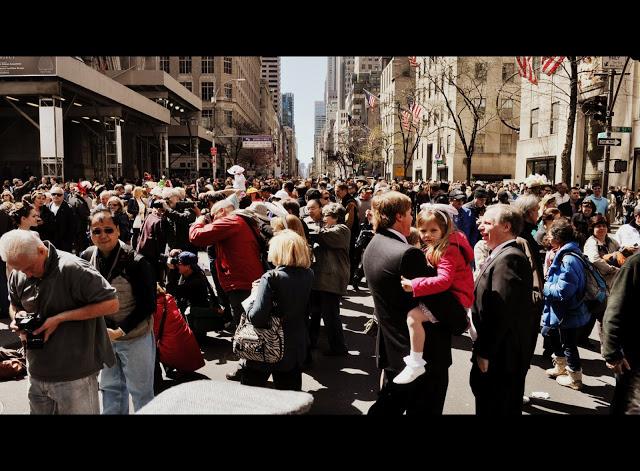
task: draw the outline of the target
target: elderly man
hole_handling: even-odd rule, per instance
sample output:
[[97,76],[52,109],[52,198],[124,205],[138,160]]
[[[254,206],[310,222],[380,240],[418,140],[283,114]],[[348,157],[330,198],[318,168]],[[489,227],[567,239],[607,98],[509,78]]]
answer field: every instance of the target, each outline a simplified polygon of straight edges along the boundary
[[[87,262],[69,253],[57,250],[48,241],[42,242],[35,233],[18,229],[8,232],[0,238],[0,255],[13,269],[9,277],[10,312],[13,319],[11,326],[27,343],[26,353],[30,380],[29,397],[31,414],[96,414],[100,412],[99,406],[97,374],[105,364],[110,367],[114,364],[114,355],[103,317],[118,312],[119,304],[115,289]],[[41,326],[34,329],[24,325],[31,317]],[[38,340],[40,333],[44,338]]]
[[481,221],[480,232],[491,253],[478,270],[475,285],[472,318],[478,335],[473,346],[470,385],[475,397],[477,415],[521,415],[525,379],[532,353],[531,343],[534,339],[535,321],[532,315],[532,268],[525,254],[518,246],[515,239],[521,230],[523,223],[521,212],[510,205],[497,204],[488,208]]

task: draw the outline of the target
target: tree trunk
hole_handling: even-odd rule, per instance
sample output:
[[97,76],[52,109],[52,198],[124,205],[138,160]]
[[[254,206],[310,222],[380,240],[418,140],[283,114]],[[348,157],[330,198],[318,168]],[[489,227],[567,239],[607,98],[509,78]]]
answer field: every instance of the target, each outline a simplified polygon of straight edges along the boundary
[[466,156],[467,165],[466,174],[466,184],[469,185],[470,185],[471,179],[471,160],[472,162],[471,156]]
[[573,140],[577,107],[577,83],[578,79],[577,64],[577,60],[575,56],[569,56],[570,64],[570,94],[569,113],[567,121],[567,128],[564,148],[561,155],[562,175],[562,181],[571,187],[573,183],[571,180],[571,155]]

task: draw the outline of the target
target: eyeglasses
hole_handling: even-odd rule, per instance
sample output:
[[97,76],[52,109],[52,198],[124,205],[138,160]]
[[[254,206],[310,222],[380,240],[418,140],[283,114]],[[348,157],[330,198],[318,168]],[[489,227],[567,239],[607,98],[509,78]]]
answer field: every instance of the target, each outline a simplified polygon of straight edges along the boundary
[[63,196],[63,194],[61,193],[51,193],[52,196]]
[[92,234],[95,235],[101,235],[104,230],[105,235],[106,234],[112,234],[116,231],[115,230],[114,228],[107,227],[103,229],[97,228],[92,230]]

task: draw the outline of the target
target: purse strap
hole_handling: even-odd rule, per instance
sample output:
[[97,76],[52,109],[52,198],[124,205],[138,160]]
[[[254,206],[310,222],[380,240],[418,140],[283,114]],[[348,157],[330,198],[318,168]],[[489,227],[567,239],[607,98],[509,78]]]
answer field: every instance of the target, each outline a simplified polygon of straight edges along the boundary
[[156,343],[157,345],[160,341],[162,337],[168,309],[168,305],[166,295],[165,293],[163,296],[163,313],[160,322],[159,328],[158,335],[156,339]]

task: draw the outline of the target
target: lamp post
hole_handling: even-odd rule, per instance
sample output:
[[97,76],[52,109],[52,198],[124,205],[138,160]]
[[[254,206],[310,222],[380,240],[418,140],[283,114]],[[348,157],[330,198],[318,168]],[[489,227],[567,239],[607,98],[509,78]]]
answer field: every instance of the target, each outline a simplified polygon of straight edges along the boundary
[[[228,80],[224,82],[218,87],[215,86],[215,74],[214,76],[214,91],[213,95],[210,100],[213,105],[213,122],[211,127],[212,143],[212,148],[216,147],[215,141],[217,118],[216,119],[217,103],[217,99],[223,97],[218,97],[218,94],[221,88],[228,83],[234,82],[243,82],[247,80],[244,78],[237,78]],[[213,167],[213,177],[215,180],[217,168]]]

